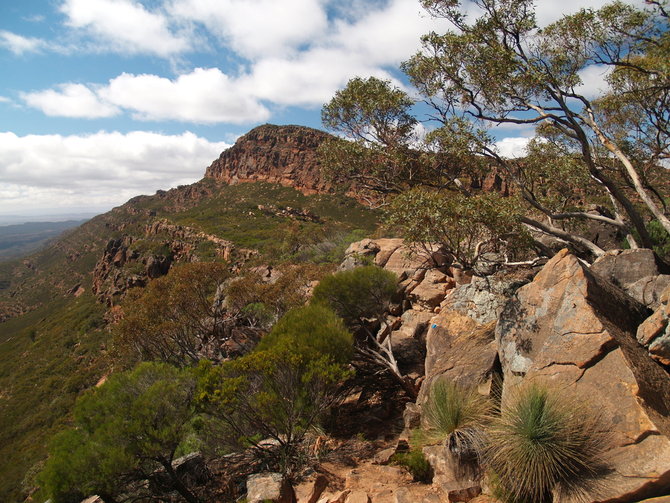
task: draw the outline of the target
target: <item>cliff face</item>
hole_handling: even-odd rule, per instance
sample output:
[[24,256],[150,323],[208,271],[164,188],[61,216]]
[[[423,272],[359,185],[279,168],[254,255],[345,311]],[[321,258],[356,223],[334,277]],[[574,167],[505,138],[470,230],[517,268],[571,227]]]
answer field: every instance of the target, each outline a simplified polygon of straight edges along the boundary
[[322,142],[331,136],[326,133],[315,129],[299,126],[284,126],[264,125],[256,128],[237,140],[234,146],[224,152],[206,170],[205,177],[231,184],[258,181],[270,182],[293,187],[306,194],[332,192],[332,185],[321,175],[321,166],[317,157],[317,149]]

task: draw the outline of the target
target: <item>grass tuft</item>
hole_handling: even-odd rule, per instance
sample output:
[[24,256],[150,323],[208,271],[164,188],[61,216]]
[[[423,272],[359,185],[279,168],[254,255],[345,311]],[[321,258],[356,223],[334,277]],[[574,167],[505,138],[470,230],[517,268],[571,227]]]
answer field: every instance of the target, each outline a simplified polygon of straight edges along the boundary
[[452,382],[444,380],[437,380],[432,386],[429,397],[423,409],[423,417],[424,429],[428,438],[444,440],[446,446],[454,457],[462,463],[479,463],[486,444],[485,426],[491,415],[491,406],[488,400],[473,389],[465,389]]
[[507,501],[518,503],[547,503],[568,495],[577,501],[584,496],[602,467],[601,456],[607,445],[607,436],[604,432],[600,417],[587,411],[581,403],[561,392],[551,391],[538,385],[529,385],[523,387],[503,405],[500,416],[492,424],[488,432],[490,441],[487,456],[488,465],[499,481],[501,493]]

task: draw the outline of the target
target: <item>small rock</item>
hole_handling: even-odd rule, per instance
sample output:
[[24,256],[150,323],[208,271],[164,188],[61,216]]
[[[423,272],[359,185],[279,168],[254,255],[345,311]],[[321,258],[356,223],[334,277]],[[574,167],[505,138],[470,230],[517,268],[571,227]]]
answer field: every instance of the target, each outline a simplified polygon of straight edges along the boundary
[[413,497],[410,492],[407,488],[403,488],[401,487],[396,490],[394,494],[394,503],[415,503]]
[[376,454],[373,459],[373,464],[385,465],[389,463],[391,459],[396,453],[396,449],[393,447],[384,449]]
[[345,503],[371,503],[371,500],[367,493],[363,491],[354,491],[346,498]]
[[247,497],[248,503],[265,503],[268,501],[275,503],[296,503],[296,498],[295,493],[289,481],[283,477],[281,473],[260,473],[249,476],[247,480]]
[[449,502],[468,502],[480,495],[482,491],[480,485],[475,485],[465,488],[452,490],[448,492],[448,496]]

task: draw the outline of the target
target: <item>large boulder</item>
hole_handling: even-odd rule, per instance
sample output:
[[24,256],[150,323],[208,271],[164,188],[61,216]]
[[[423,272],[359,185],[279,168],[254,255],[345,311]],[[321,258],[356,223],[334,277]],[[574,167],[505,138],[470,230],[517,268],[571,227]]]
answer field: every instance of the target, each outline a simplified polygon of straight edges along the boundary
[[591,271],[601,277],[625,290],[640,279],[650,276],[655,276],[660,274],[658,262],[653,251],[649,249],[634,249],[632,250],[613,250],[609,251],[595,261],[591,267]]
[[659,297],[659,305],[655,312],[640,325],[637,330],[637,338],[640,343],[646,347],[653,358],[664,365],[670,366],[670,284]]
[[603,279],[594,275],[565,249],[547,263],[531,283],[518,290],[516,296],[508,302],[495,330],[504,377],[503,400],[517,386],[530,381],[548,382],[552,388],[559,388],[579,397],[606,421],[604,427],[611,431],[611,444],[605,454],[605,461],[611,471],[592,498],[601,502],[632,502],[666,493],[670,488],[670,377],[647,353],[635,338],[636,329],[646,315],[646,308]]
[[424,402],[434,381],[441,377],[468,387],[480,387],[483,393],[489,393],[497,359],[497,345],[494,334],[495,324],[509,297],[520,284],[517,280],[503,280],[492,278],[476,278],[470,283],[461,285],[450,291],[441,305],[441,312],[431,319],[426,337],[425,381],[420,392],[418,403]]

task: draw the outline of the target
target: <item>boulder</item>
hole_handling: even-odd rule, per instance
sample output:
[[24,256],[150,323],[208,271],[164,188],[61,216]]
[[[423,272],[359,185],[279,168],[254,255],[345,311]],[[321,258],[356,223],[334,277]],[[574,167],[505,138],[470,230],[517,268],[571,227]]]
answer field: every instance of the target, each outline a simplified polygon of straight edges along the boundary
[[625,290],[630,286],[642,278],[659,275],[660,271],[653,251],[649,249],[635,249],[631,250],[612,250],[607,252],[596,260],[591,267],[591,272],[624,289]]
[[356,490],[358,491],[353,491],[346,497],[345,503],[371,503],[371,500],[368,494],[364,491]]
[[442,492],[444,501],[468,501],[482,493],[480,482],[482,474],[479,468],[475,466],[464,466],[457,462],[449,453],[447,448],[443,445],[436,445],[422,448],[424,455],[432,467],[433,473],[433,487]]
[[659,305],[655,312],[640,325],[637,330],[637,340],[646,347],[653,358],[664,365],[670,365],[670,284],[664,291],[659,299]]
[[665,289],[670,287],[670,275],[662,274],[663,275],[650,276],[642,278],[629,286],[626,290],[629,295],[639,302],[652,309],[656,309],[659,305],[661,296]]
[[635,339],[636,328],[645,316],[646,308],[608,282],[595,275],[567,250],[563,250],[550,260],[532,282],[518,290],[515,297],[507,303],[496,328],[496,335],[504,378],[503,402],[513,389],[524,382],[544,382],[580,398],[607,422],[602,426],[611,432],[611,442],[603,458],[610,472],[591,496],[603,502],[632,502],[666,493],[670,487],[670,376],[655,362]]
[[438,306],[444,300],[447,290],[455,286],[454,280],[442,272],[436,269],[430,269],[425,274],[423,279],[416,287],[412,289],[409,298],[412,302],[426,309],[431,310]]
[[305,501],[305,503],[317,503],[328,485],[329,481],[327,477],[322,474],[318,474],[315,479],[312,485],[309,495]]
[[516,286],[515,281],[477,278],[470,283],[454,288],[441,304],[441,312],[431,319],[426,338],[425,380],[420,392],[417,403],[423,403],[427,397],[433,382],[440,376],[467,387],[482,386],[484,394],[488,394],[494,373],[497,359],[497,345],[494,334],[495,323],[507,300]]
[[247,499],[248,503],[296,503],[296,497],[293,488],[288,480],[279,473],[260,473],[251,475],[247,478]]

